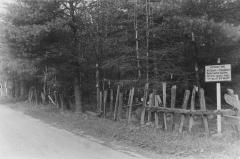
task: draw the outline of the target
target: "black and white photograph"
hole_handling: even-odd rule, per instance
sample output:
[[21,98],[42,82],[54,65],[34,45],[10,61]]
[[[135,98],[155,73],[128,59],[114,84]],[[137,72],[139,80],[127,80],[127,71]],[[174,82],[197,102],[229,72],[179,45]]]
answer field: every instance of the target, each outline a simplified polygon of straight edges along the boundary
[[240,159],[240,26],[240,0],[0,0],[0,159]]

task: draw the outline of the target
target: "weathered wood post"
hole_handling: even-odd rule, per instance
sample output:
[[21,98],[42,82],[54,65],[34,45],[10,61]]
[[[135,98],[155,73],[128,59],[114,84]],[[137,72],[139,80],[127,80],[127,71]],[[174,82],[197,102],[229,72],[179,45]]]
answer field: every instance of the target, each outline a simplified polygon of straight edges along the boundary
[[[155,97],[154,93],[151,93],[149,96],[149,106],[152,107],[154,106],[154,97]],[[150,108],[148,111],[148,122],[151,122],[152,118],[152,111]]]
[[115,103],[114,114],[113,119],[116,120],[117,120],[117,115],[119,100],[120,86],[119,84],[117,88],[117,93]]
[[146,83],[145,85],[144,92],[143,103],[142,108],[143,106],[141,114],[141,125],[144,125],[145,123],[145,116],[146,110],[147,100],[149,85],[149,83]]
[[[173,87],[172,85],[171,92],[171,109],[173,110],[175,108],[176,100],[176,88],[177,88],[175,84]],[[175,126],[174,119],[174,113],[171,113],[171,128],[173,132]]]
[[56,91],[54,91],[54,99],[58,110],[60,108],[58,100],[58,95]]
[[59,95],[60,101],[60,105],[61,111],[64,111],[65,108],[64,103],[63,97],[64,99],[64,97],[62,93]]
[[[186,90],[184,94],[183,104],[182,105],[182,109],[185,109],[183,110],[187,109],[188,102],[190,95],[190,91],[188,90]],[[185,114],[181,114],[180,124],[179,129],[179,133],[182,133],[183,132],[183,128],[185,119]]]
[[113,113],[113,97],[114,99],[113,94],[113,89],[110,89],[110,106],[109,110],[110,108],[110,113]]
[[[160,107],[158,106],[162,104],[162,103],[161,99],[159,95],[155,95],[155,107]],[[156,128],[159,128],[159,113],[156,111],[154,115],[155,115],[155,124]]]
[[121,120],[122,118],[122,114],[123,100],[123,93],[119,93],[119,100],[118,113],[117,112],[118,116],[118,120]]
[[[166,108],[166,103],[167,105],[166,100],[167,96],[166,91],[166,84],[167,86],[166,82],[164,82],[162,83],[163,95],[163,107]],[[164,125],[163,123],[164,127],[165,132],[168,128],[167,127],[167,119],[166,114],[167,113],[163,112],[163,121]]]
[[[200,104],[201,110],[206,111],[206,106],[205,97],[204,90],[202,87],[200,90]],[[205,130],[206,134],[210,134],[209,133],[208,121],[206,115],[203,115],[202,117]]]
[[[194,86],[192,93],[191,102],[191,106],[190,110],[195,110],[195,102],[196,90],[196,86]],[[189,125],[189,130],[190,134],[192,132],[193,122],[194,124],[193,116],[194,115],[190,114]]]
[[134,95],[135,88],[132,88],[131,91],[131,95],[129,109],[128,122],[129,124],[131,121],[132,108]]
[[129,108],[131,99],[132,89],[130,89],[128,96],[128,100],[126,110],[126,120],[128,120],[129,112]]
[[103,113],[104,119],[106,116],[106,108],[107,98],[108,92],[106,89],[104,92],[103,105]]

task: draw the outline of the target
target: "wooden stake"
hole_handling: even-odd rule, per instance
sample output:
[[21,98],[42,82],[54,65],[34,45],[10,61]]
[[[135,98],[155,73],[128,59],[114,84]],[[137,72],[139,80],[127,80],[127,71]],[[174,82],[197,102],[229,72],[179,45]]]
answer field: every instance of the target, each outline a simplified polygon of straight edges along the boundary
[[29,103],[32,103],[33,101],[33,92],[31,88],[30,87],[28,98]]
[[54,90],[54,94],[55,102],[58,110],[60,108],[58,100],[57,92],[55,91]]
[[[196,87],[195,85],[192,92],[191,103],[191,108],[189,109],[194,110],[195,110],[195,101],[196,91]],[[189,124],[189,130],[190,134],[192,132],[193,122],[194,124],[193,116],[194,115],[190,115]]]
[[127,106],[126,109],[126,119],[128,119],[129,113],[129,108],[131,99],[132,89],[130,89],[129,93]]
[[[190,95],[190,91],[188,90],[186,90],[184,96],[182,107],[182,109],[187,109],[188,102]],[[185,119],[185,115],[183,113],[181,116],[179,129],[179,133],[182,133],[183,131],[183,127]]]
[[[176,100],[176,85],[174,85],[173,87],[172,85],[171,92],[171,109],[174,109],[175,108]],[[174,121],[174,113],[171,113],[171,128],[173,132],[175,126]]]
[[118,120],[121,120],[122,118],[122,113],[123,99],[123,93],[119,93],[119,101],[118,114]]
[[141,125],[144,125],[145,123],[145,114],[147,102],[147,98],[148,94],[149,83],[146,83],[145,86],[144,92],[143,103],[143,107],[141,115]]
[[128,123],[132,122],[131,121],[131,117],[132,109],[134,94],[135,88],[132,88],[131,95],[130,103],[129,108],[129,110]]
[[34,104],[38,105],[39,101],[38,103],[38,96],[37,89],[35,87],[35,91],[34,91],[36,103]]
[[[206,110],[206,106],[205,97],[204,90],[202,87],[200,90],[200,104],[201,110]],[[209,134],[209,130],[207,117],[204,115],[202,117],[205,130],[206,134]]]
[[174,85],[173,87],[172,85],[171,92],[171,108],[174,109],[175,108],[176,98],[176,85]]
[[[166,91],[166,82],[164,82],[162,83],[163,91],[163,107],[166,108],[166,100],[167,96]],[[166,131],[168,129],[167,126],[167,120],[166,113],[163,113],[163,118],[164,130]]]
[[114,120],[118,119],[117,118],[117,112],[119,101],[120,85],[118,85],[116,98],[115,102],[114,115]]
[[64,103],[63,96],[62,92],[59,96],[60,100],[60,105],[61,111],[64,111]]
[[106,89],[104,92],[104,97],[103,104],[104,102],[103,107],[103,115],[105,119],[106,116],[106,105],[108,92]]
[[[159,128],[159,116],[158,112],[155,112],[155,124],[156,128]],[[161,102],[160,96],[159,95],[155,95],[155,103],[154,101],[155,107],[159,107],[159,98]],[[155,92],[155,94],[156,94],[156,93]]]
[[113,89],[111,89],[110,92],[110,113],[114,112],[113,111]]
[[101,114],[102,112],[102,104],[103,100],[102,102],[103,96],[102,91],[100,91],[99,98],[99,110]]
[[[154,97],[155,97],[154,93],[151,93],[149,96],[149,105],[150,107],[154,106]],[[150,109],[148,112],[148,122],[151,122],[152,116],[152,112]]]

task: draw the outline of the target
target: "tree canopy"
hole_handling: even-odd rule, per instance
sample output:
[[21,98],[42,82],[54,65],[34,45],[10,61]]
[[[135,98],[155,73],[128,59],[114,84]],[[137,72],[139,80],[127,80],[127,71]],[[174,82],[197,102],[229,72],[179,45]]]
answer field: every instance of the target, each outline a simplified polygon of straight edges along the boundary
[[[236,72],[238,71],[239,63],[239,40],[240,34],[239,30],[240,14],[239,9],[240,5],[239,1],[225,0],[179,0],[169,1],[165,0],[148,2],[141,0],[136,1],[124,0],[98,0],[94,1],[76,0],[17,0],[17,2],[8,5],[8,12],[5,19],[7,25],[5,33],[11,56],[0,70],[10,79],[16,81],[20,80],[25,81],[25,88],[36,87],[41,93],[48,87],[62,93],[70,100],[75,101],[76,105],[82,105],[82,96],[91,96],[95,95],[96,79],[96,69],[100,72],[99,81],[109,80],[115,82],[122,80],[137,80],[140,85],[146,82],[146,77],[149,73],[150,83],[159,86],[158,82],[165,81],[176,83],[185,83],[188,87],[199,82],[204,86],[204,65],[209,64],[215,64],[219,56],[223,63],[232,63]],[[196,73],[201,79],[196,79]],[[140,78],[138,71],[142,73]]]

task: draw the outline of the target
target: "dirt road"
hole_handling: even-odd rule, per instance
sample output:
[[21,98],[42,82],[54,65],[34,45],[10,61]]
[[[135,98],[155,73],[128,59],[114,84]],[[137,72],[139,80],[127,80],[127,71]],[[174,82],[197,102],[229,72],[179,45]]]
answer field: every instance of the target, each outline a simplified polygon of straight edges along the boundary
[[129,154],[114,150],[108,147],[106,147],[100,144],[83,137],[75,135],[69,132],[53,127],[33,118],[26,115],[20,112],[17,112],[3,105],[0,105],[0,159],[142,159],[146,158],[133,153]]

